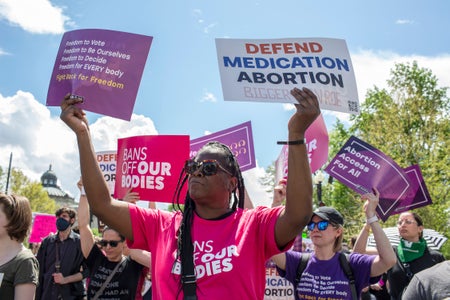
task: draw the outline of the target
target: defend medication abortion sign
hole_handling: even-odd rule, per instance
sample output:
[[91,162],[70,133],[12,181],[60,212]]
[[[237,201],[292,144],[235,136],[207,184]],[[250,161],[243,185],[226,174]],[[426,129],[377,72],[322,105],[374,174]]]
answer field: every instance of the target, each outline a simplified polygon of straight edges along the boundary
[[224,100],[238,101],[290,103],[296,103],[296,99],[289,92],[295,87],[306,87],[310,89],[317,95],[322,109],[359,114],[359,103],[356,82],[351,60],[345,41],[341,39],[319,38],[254,39],[233,39],[217,38],[216,46]]
[[63,36],[51,76],[47,98],[47,106],[59,106],[65,95],[69,93],[83,97],[84,101],[80,106],[86,110],[126,120],[130,120],[145,64],[153,37],[117,31],[96,29],[83,29],[66,32]]
[[96,156],[98,164],[103,174],[105,180],[107,184],[111,195],[113,195],[115,186],[116,168],[117,155],[116,151],[99,151],[101,152],[96,152]]

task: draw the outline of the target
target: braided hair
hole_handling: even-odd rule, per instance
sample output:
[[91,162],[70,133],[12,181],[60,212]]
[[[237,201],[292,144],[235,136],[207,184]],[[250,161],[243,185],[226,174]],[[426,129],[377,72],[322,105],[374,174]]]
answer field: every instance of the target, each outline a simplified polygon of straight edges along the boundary
[[[181,268],[182,282],[183,280],[183,275],[189,275],[183,270],[187,260],[193,260],[193,256],[187,257],[188,252],[189,253],[193,254],[194,248],[191,235],[191,229],[193,218],[193,214],[195,210],[195,203],[190,196],[188,190],[185,196],[184,209],[182,209],[180,202],[181,191],[188,178],[184,168],[180,174],[175,193],[172,201],[176,209],[182,211],[183,217],[179,228],[177,232],[177,255],[175,263],[181,260]],[[237,178],[237,187],[232,192],[232,198],[230,201],[232,211],[236,211],[237,207],[242,208],[244,207],[245,189],[244,182],[240,168],[236,158],[231,151],[228,146],[216,141],[212,141],[204,145],[199,151],[198,153],[212,149],[224,156],[225,160],[224,168],[230,172],[233,176]]]

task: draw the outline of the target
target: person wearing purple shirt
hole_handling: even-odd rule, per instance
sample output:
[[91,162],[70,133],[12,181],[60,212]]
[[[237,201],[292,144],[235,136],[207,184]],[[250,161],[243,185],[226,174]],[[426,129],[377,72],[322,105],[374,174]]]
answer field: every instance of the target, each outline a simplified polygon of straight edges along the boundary
[[[323,206],[314,211],[311,221],[307,226],[310,233],[310,238],[314,245],[314,250],[300,278],[299,284],[295,288],[295,299],[316,299],[320,298],[347,299],[352,299],[351,288],[347,277],[339,261],[339,257],[341,252],[344,227],[344,220],[341,214],[335,209],[331,207]],[[396,257],[387,237],[379,224],[375,211],[379,201],[379,192],[375,188],[373,193],[367,193],[361,197],[366,202],[364,207],[368,225],[370,225],[377,243],[379,255],[371,255],[352,253],[349,257],[349,263],[356,281],[356,291],[359,298],[362,289],[370,284],[370,278],[378,276],[384,273],[396,263]],[[297,268],[301,259],[301,253],[293,251],[289,251],[277,255],[272,258],[275,263],[281,276],[294,283],[296,278]]]

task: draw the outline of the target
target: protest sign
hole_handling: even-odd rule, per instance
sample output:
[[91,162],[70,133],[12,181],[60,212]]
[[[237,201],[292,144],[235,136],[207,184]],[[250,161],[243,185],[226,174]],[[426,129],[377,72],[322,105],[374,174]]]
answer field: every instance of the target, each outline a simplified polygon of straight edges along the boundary
[[[311,171],[313,173],[320,169],[326,162],[328,158],[329,140],[327,129],[322,115],[319,115],[313,123],[308,128],[305,133],[306,144]],[[275,163],[275,182],[278,183],[280,179],[287,177],[288,171],[288,146],[284,145]]]
[[395,214],[397,214],[417,208],[428,205],[432,204],[432,200],[424,180],[419,166],[417,165],[413,165],[404,169],[404,170],[413,186],[418,188],[413,198],[406,199],[402,200],[400,204],[395,208]]
[[[172,202],[179,178],[185,162],[189,157],[189,136],[185,135],[155,135],[153,136],[138,136],[118,139],[117,164],[115,191],[114,197],[118,199],[123,199],[127,191],[131,188],[139,194],[140,198],[147,201]],[[182,192],[183,198],[179,200],[184,200],[185,192]]]
[[[276,264],[270,259],[265,263],[266,273],[266,280],[264,300],[284,300],[293,299],[294,292],[293,285],[289,281],[282,277],[281,277],[276,268]],[[303,237],[303,232],[297,236],[291,249],[291,250],[299,252],[303,251],[302,245],[305,240],[307,247],[312,245],[311,240]]]
[[278,157],[275,162],[275,184],[277,185],[280,181],[282,179],[286,179],[288,175],[288,147],[287,145],[283,145],[283,146]]
[[190,145],[191,150],[190,155],[191,158],[195,156],[200,148],[210,141],[218,141],[228,146],[235,156],[240,166],[241,171],[245,171],[250,169],[256,167],[253,139],[252,132],[251,122],[249,121],[244,123],[195,139],[191,140]]
[[29,240],[29,243],[39,243],[46,237],[51,233],[56,233],[56,216],[48,214],[34,213],[33,223],[31,232]]
[[130,120],[145,64],[153,37],[117,31],[96,29],[82,29],[66,32],[63,36],[56,58],[49,86],[46,105],[51,106],[59,106],[65,95],[69,93],[81,96],[84,100],[80,107],[86,110],[126,120]]
[[290,103],[297,103],[296,99],[289,92],[295,87],[306,87],[310,89],[317,95],[322,109],[359,114],[359,103],[355,75],[350,56],[345,40],[326,38],[296,38],[274,39],[240,39],[216,38],[216,47],[224,100],[235,101]]
[[99,151],[101,152],[96,152],[96,156],[100,169],[102,172],[105,180],[107,184],[111,195],[114,195],[115,182],[116,172],[117,152],[115,151]]
[[371,193],[373,187],[377,188],[380,193],[380,199],[377,211],[380,218],[384,221],[393,213],[402,200],[410,198],[414,196],[415,192],[414,186],[409,182],[409,177],[402,168],[389,157],[377,149],[363,141],[353,136],[352,135],[325,169],[326,172],[354,191],[360,194]]
[[292,283],[286,279],[280,276],[276,268],[274,263],[270,266],[266,266],[266,282],[265,289],[264,300],[290,300],[294,298],[294,291]]

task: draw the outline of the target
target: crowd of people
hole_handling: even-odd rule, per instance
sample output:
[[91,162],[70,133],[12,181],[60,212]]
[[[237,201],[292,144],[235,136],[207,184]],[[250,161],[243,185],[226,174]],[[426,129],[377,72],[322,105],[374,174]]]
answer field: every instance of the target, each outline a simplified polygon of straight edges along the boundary
[[[311,172],[304,137],[307,129],[320,113],[318,99],[311,90],[294,88],[290,93],[297,101],[296,108],[287,125],[289,150],[288,163],[289,175],[275,187],[273,207],[252,206],[236,157],[225,144],[210,141],[200,149],[194,158],[186,161],[175,193],[178,197],[175,204],[183,203],[184,207],[171,212],[150,208],[143,208],[134,204],[139,195],[130,190],[123,202],[112,198],[97,161],[85,113],[77,104],[81,99],[67,95],[61,105],[61,118],[76,135],[80,155],[81,180],[77,183],[81,193],[78,211],[64,207],[55,212],[57,232],[46,237],[41,243],[36,255],[22,246],[31,226],[31,209],[27,198],[0,193],[0,299],[220,299],[264,299],[266,267],[268,261],[275,263],[278,273],[292,283],[294,299],[361,299],[374,296],[369,290],[382,284],[389,293],[390,299],[443,299],[450,296],[450,286],[445,280],[450,274],[450,266],[441,253],[429,249],[422,236],[423,222],[415,212],[399,214],[398,227],[401,238],[399,247],[392,247],[376,215],[380,192],[374,187],[372,192],[362,195],[366,221],[350,252],[342,250],[345,221],[341,213],[332,207],[323,206],[313,211]],[[97,241],[90,227],[90,211],[106,225]],[[304,251],[300,244],[293,251],[294,242],[301,241],[301,234],[306,226],[312,243],[312,251]],[[377,247],[373,250],[366,247],[369,231],[373,233]],[[179,194],[185,183],[188,187],[186,195]],[[78,216],[78,232],[72,230]]]

